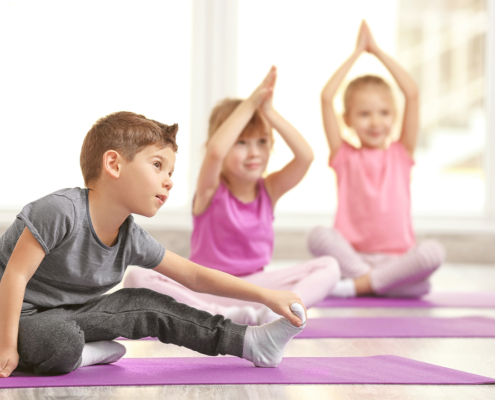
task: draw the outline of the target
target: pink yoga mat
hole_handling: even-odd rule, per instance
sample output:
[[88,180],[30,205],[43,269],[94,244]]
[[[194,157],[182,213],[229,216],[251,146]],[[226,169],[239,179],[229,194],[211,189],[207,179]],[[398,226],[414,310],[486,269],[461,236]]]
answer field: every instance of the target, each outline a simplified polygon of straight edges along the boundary
[[483,293],[432,293],[423,297],[418,299],[404,298],[364,297],[352,298],[327,298],[317,305],[317,307],[352,308],[437,308],[495,308],[495,292],[487,292]]
[[296,338],[300,339],[307,338],[465,338],[469,337],[488,338],[495,338],[495,319],[482,317],[439,318],[429,317],[347,317],[345,318],[321,318],[309,319],[306,327]]
[[41,377],[17,373],[12,377],[0,379],[0,388],[52,387],[75,386],[128,386],[151,385],[204,385],[227,384],[466,384],[478,384],[495,383],[495,379],[395,356],[372,356],[374,357],[324,358],[285,358],[278,368],[256,368],[248,361],[232,357],[166,358],[136,359],[123,359],[114,364],[80,368],[66,375]]

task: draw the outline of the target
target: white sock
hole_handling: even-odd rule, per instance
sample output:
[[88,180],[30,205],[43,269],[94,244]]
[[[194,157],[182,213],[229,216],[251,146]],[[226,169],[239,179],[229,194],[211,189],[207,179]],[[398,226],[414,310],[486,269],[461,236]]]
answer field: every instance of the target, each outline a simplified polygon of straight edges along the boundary
[[248,327],[245,334],[243,353],[242,357],[252,362],[256,367],[277,367],[282,360],[285,347],[291,339],[302,331],[306,323],[306,318],[304,308],[298,303],[291,304],[291,309],[295,315],[299,317],[303,323],[301,327],[297,327],[293,325],[285,318],[279,318],[278,320],[259,326]]
[[112,363],[117,361],[125,355],[127,349],[123,345],[113,341],[99,341],[95,342],[91,342],[84,345],[80,367],[98,364],[105,364]]
[[335,297],[340,297],[344,298],[351,297],[356,297],[356,289],[355,284],[353,280],[349,278],[345,279],[343,279],[339,281],[330,294],[330,296]]

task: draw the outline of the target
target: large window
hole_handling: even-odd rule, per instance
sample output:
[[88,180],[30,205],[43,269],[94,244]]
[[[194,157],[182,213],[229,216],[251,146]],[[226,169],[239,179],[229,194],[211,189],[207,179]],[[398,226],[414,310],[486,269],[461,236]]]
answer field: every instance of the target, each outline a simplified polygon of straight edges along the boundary
[[[278,211],[293,213],[333,213],[336,206],[335,174],[328,167],[328,149],[322,127],[319,96],[322,88],[331,75],[353,51],[360,20],[366,18],[379,46],[398,59],[417,81],[421,92],[421,128],[412,183],[413,210],[416,215],[444,215],[479,214],[483,211],[485,190],[482,163],[486,129],[485,106],[484,66],[486,19],[485,2],[480,0],[449,1],[385,0],[375,1],[355,0],[343,2],[316,1],[304,3],[278,0],[270,1],[240,0],[239,19],[238,80],[239,94],[246,97],[273,63],[278,66],[279,72],[274,104],[305,136],[315,151],[316,159],[304,181],[279,202]],[[385,68],[372,56],[364,54],[349,73],[346,81],[366,73],[378,74],[393,82]],[[269,168],[278,169],[290,159],[290,152],[280,138],[276,144]],[[337,108],[342,109],[340,92],[336,102]],[[401,94],[397,92],[398,103],[402,108],[403,100]]]
[[485,96],[486,92],[485,65],[485,40],[487,29],[487,3],[482,0],[466,0],[451,2],[400,0],[398,11],[397,38],[397,56],[417,80],[421,93],[421,134],[416,157],[417,162],[412,187],[414,210],[420,213],[455,215],[468,214],[481,214],[485,205],[485,185],[483,163],[486,134]]
[[[279,68],[279,75],[274,102],[276,107],[307,139],[314,150],[316,158],[303,182],[281,199],[277,207],[277,225],[295,227],[312,225],[324,215],[326,224],[337,205],[335,175],[328,165],[328,150],[321,121],[320,92],[329,77],[352,52],[361,18],[367,20],[379,45],[398,60],[413,75],[421,91],[421,127],[412,182],[413,211],[415,216],[438,216],[443,224],[449,217],[489,215],[490,198],[495,198],[495,175],[485,166],[495,158],[495,141],[486,135],[489,103],[485,93],[490,84],[486,66],[494,64],[486,43],[495,35],[487,31],[489,18],[494,18],[491,4],[485,0],[432,1],[426,0],[351,0],[342,2],[315,0],[302,3],[294,0],[160,0],[132,1],[0,0],[0,165],[0,223],[6,224],[24,204],[58,189],[83,184],[79,168],[79,153],[84,135],[98,118],[114,111],[131,110],[167,123],[179,122],[179,149],[172,195],[166,207],[151,221],[139,221],[161,227],[191,227],[190,207],[203,154],[208,115],[217,101],[225,97],[247,97],[273,64]],[[341,98],[345,83],[357,76],[368,73],[378,74],[393,82],[389,72],[372,56],[364,54],[349,73],[336,100],[337,109],[342,110]],[[281,138],[277,136],[268,171],[276,170],[290,160],[291,153]],[[404,101],[396,87],[396,97],[400,109]]]
[[[84,185],[78,163],[83,137],[98,118],[112,112],[125,110],[137,112],[168,124],[178,122],[180,126],[178,138],[180,156],[177,161],[175,177],[177,181],[187,182],[190,113],[191,39],[191,1],[70,1],[60,0],[28,1],[0,1],[0,116],[0,208],[18,209],[28,202],[61,188]],[[185,183],[174,188],[168,207],[186,206],[189,189]]]

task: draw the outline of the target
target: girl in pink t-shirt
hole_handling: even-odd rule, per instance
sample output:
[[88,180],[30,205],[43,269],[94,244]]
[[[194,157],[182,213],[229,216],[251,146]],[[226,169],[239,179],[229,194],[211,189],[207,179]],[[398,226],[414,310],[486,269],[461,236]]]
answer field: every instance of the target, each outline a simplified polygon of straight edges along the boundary
[[[362,22],[355,52],[333,75],[322,91],[322,111],[325,131],[330,150],[330,165],[337,175],[338,195],[338,205],[334,228],[318,227],[309,234],[308,245],[314,256],[330,255],[338,260],[343,278],[331,293],[335,296],[349,297],[357,295],[372,295],[416,297],[428,293],[430,286],[427,278],[440,266],[444,259],[444,251],[441,245],[434,241],[428,241],[415,245],[410,208],[410,176],[419,123],[419,99],[417,87],[410,76],[400,65],[377,46],[366,23]],[[356,148],[342,139],[333,102],[336,92],[348,71],[360,55],[365,51],[376,56],[391,73],[405,96],[405,105],[400,137],[397,141],[390,144],[390,133],[397,113],[390,87],[381,77],[368,75],[355,79],[348,86],[344,95],[344,123],[357,134],[361,146]]]
[[[264,267],[270,263],[273,249],[273,211],[278,200],[301,181],[313,160],[313,152],[301,134],[273,108],[272,99],[277,70],[273,67],[263,81],[246,100],[226,99],[212,111],[205,156],[199,176],[192,210],[194,225],[191,241],[191,261],[226,272],[266,288],[295,291],[307,307],[315,305],[331,293],[340,278],[340,271],[335,258],[328,256],[323,256],[293,267],[272,271],[265,271]],[[236,322],[256,325],[278,318],[266,307],[256,303],[246,302],[193,292],[154,271],[139,269],[129,273],[124,282],[124,287],[146,287],[170,295],[179,301],[209,312],[222,314]],[[272,127],[278,132],[292,151],[294,157],[285,167],[264,177],[273,142]]]

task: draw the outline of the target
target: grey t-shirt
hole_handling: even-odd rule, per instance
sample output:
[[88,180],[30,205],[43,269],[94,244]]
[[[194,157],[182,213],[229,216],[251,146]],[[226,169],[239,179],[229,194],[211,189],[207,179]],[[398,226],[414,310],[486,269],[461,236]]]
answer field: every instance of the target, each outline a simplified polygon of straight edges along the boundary
[[52,308],[63,305],[82,304],[108,291],[120,282],[128,265],[136,265],[150,269],[156,267],[164,257],[165,249],[129,216],[120,227],[117,244],[109,248],[99,240],[94,230],[89,212],[88,189],[73,188],[60,190],[26,205],[13,223],[0,238],[0,279],[4,273],[7,263],[22,232],[27,227],[46,253],[43,260],[27,285],[24,298],[23,310],[40,307]]

